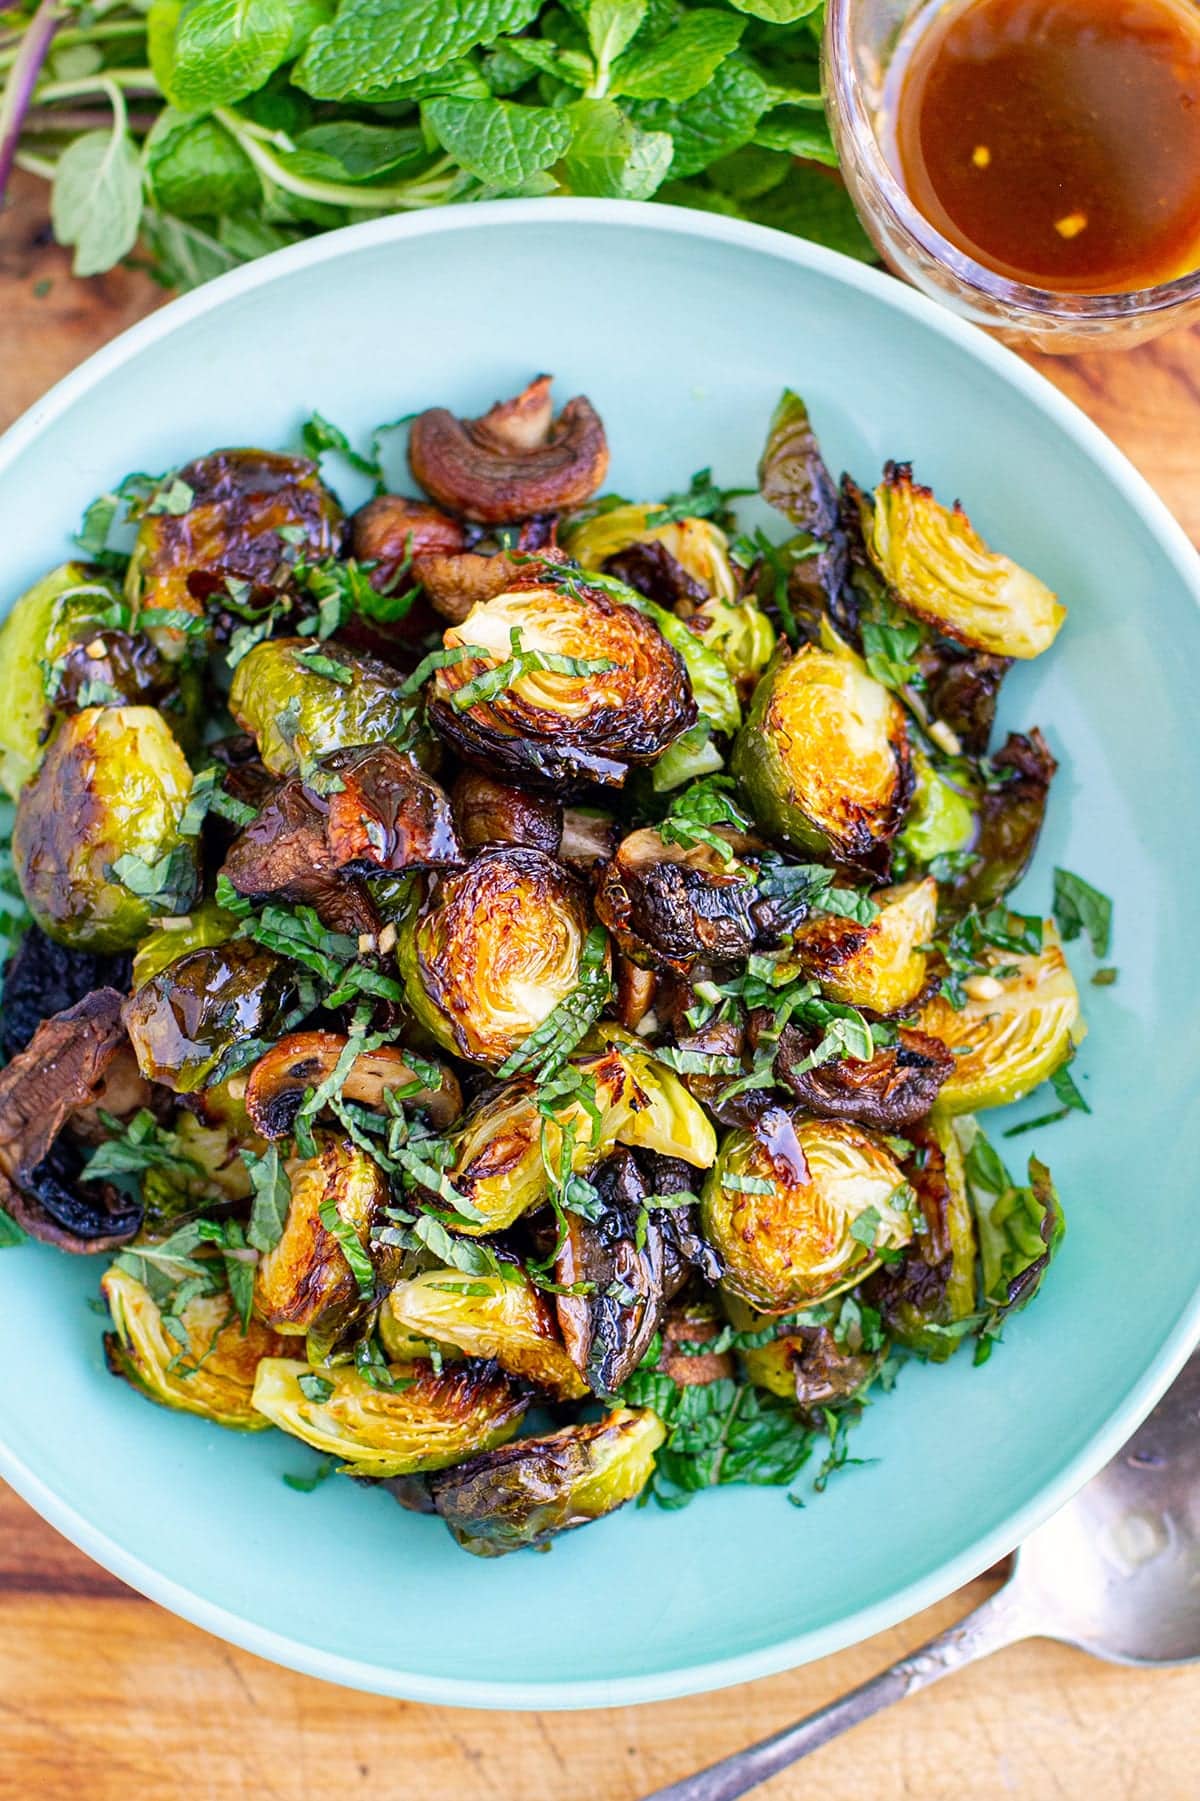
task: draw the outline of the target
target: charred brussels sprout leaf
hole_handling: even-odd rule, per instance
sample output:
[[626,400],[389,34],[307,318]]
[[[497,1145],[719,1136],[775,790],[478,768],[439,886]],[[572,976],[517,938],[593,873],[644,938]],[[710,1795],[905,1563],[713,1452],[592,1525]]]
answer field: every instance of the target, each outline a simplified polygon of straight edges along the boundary
[[429,1269],[395,1286],[385,1304],[385,1311],[398,1326],[417,1337],[455,1347],[470,1357],[495,1360],[503,1369],[538,1386],[560,1401],[579,1399],[589,1390],[565,1350],[549,1305],[517,1267],[503,1264],[498,1275],[469,1276],[453,1268]]
[[360,1477],[389,1478],[442,1469],[503,1443],[514,1434],[528,1403],[494,1364],[464,1363],[451,1365],[438,1373],[428,1361],[387,1366],[388,1387],[382,1387],[342,1364],[322,1372],[320,1389],[312,1381],[308,1363],[268,1357],[258,1365],[253,1394],[253,1406],[272,1424],[322,1452],[342,1459],[341,1470]]
[[1031,862],[1041,832],[1050,786],[1058,765],[1040,732],[1035,729],[1029,735],[1012,733],[995,756],[968,776],[966,785],[977,824],[968,856],[958,856],[940,878],[943,914],[955,915],[974,905],[985,909],[999,902],[1018,883]]
[[940,1092],[939,1107],[952,1114],[967,1113],[1013,1102],[1031,1092],[1065,1061],[1083,1034],[1078,992],[1052,921],[1045,922],[1041,953],[1020,955],[993,945],[985,948],[979,974],[967,980],[964,1004],[956,1009],[942,992],[925,1003],[918,1014],[918,1028],[941,1040],[956,1055],[955,1070]]
[[401,934],[399,953],[409,1004],[419,1020],[448,1051],[498,1069],[578,986],[591,911],[581,882],[541,850],[511,847],[483,851],[462,873],[442,878],[425,906]]
[[132,983],[135,991],[189,953],[225,944],[237,931],[241,921],[212,901],[205,901],[189,913],[162,925],[148,933],[139,943],[132,965]]
[[279,1356],[285,1347],[278,1336],[252,1319],[244,1329],[228,1294],[197,1295],[172,1316],[169,1331],[162,1312],[142,1283],[117,1266],[111,1267],[100,1284],[114,1325],[105,1342],[109,1368],[151,1399],[175,1410],[196,1414],[221,1426],[248,1431],[265,1429],[271,1422],[251,1405],[257,1369],[263,1358]]
[[876,490],[868,531],[868,546],[878,568],[904,607],[942,634],[995,656],[1029,659],[1051,646],[1066,616],[1066,609],[1039,579],[1004,556],[990,551],[958,504],[951,510],[939,504],[930,490],[914,483],[910,465],[888,464],[883,482]]
[[570,1425],[544,1438],[526,1438],[500,1451],[489,1452],[436,1479],[431,1485],[435,1507],[460,1545],[478,1556],[497,1556],[526,1547],[543,1545],[562,1531],[585,1525],[614,1511],[643,1490],[652,1472],[654,1454],[666,1436],[662,1422],[648,1409],[620,1408],[598,1423]]
[[304,638],[271,639],[253,647],[237,664],[229,698],[230,709],[241,726],[255,737],[263,764],[273,773],[286,776],[304,765],[306,759],[362,745],[384,743],[402,727],[411,709],[400,696],[396,670],[374,657],[338,648],[337,659],[329,659],[339,674],[326,673],[313,659],[313,646]]
[[14,862],[33,918],[50,937],[75,948],[110,954],[131,948],[140,940],[153,916],[186,913],[197,891],[196,842],[181,835],[180,826],[193,781],[190,768],[162,715],[146,707],[93,708],[62,721],[35,777],[23,791],[18,805],[13,840]]
[[979,1240],[983,1301],[992,1313],[992,1324],[1032,1300],[1065,1233],[1065,1219],[1048,1169],[1035,1157],[1030,1157],[1028,1186],[1015,1184],[998,1155],[974,1122],[963,1120],[957,1128],[963,1145],[966,1183]]
[[768,833],[796,850],[828,855],[838,861],[874,872],[886,870],[889,843],[901,826],[912,792],[911,762],[903,709],[893,695],[868,675],[856,656],[805,645],[793,654],[781,653],[758,685],[747,720],[735,743],[732,766],[758,823]]
[[836,615],[848,569],[848,546],[841,522],[838,492],[822,456],[804,401],[791,390],[785,390],[773,415],[758,472],[761,496],[813,542],[813,554],[794,564],[789,580],[799,579],[802,600],[810,606],[828,606]]
[[833,1000],[886,1015],[905,1012],[925,985],[927,961],[923,948],[934,938],[937,916],[937,887],[931,877],[921,881],[873,895],[878,911],[866,925],[834,914],[822,914],[799,923],[793,936],[793,954],[802,972],[820,982],[823,993]]
[[123,1018],[143,1075],[180,1093],[193,1092],[221,1078],[221,1064],[248,1040],[271,1036],[297,993],[289,964],[253,943],[239,939],[188,952],[142,985],[126,1004]]
[[903,1174],[887,1150],[864,1130],[846,1122],[805,1119],[775,1108],[750,1129],[733,1131],[725,1140],[702,1193],[701,1230],[725,1262],[725,1291],[766,1313],[781,1313],[828,1298],[862,1279],[879,1262],[879,1252],[902,1248],[914,1235]]
[[943,1361],[952,1354],[981,1317],[976,1311],[976,1236],[961,1150],[950,1120],[937,1116],[929,1125],[913,1130],[914,1149],[904,1162],[904,1170],[917,1195],[925,1229],[912,1240],[900,1261],[883,1267],[870,1278],[862,1293],[879,1312],[890,1336],[901,1346],[929,1360]]

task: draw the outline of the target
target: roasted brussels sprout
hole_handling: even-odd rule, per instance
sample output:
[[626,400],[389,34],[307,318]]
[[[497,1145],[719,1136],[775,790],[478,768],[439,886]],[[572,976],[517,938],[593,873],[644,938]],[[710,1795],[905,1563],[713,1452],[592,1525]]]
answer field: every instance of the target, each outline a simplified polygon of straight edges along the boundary
[[[249,1118],[265,1139],[277,1139],[291,1133],[305,1096],[333,1075],[350,1041],[340,1034],[320,1030],[292,1033],[278,1042],[256,1062],[247,1082],[245,1101]],[[389,1093],[402,1098],[408,1106],[427,1111],[434,1126],[442,1129],[459,1116],[462,1100],[458,1080],[449,1068],[440,1068],[436,1084],[429,1084],[409,1067],[402,1052],[391,1045],[359,1053],[343,1076],[340,1091],[343,1100],[358,1102],[379,1111],[385,1110]]]
[[119,1115],[137,1110],[150,1097],[132,1059],[121,1020],[122,994],[103,987],[39,1025],[28,1045],[0,1072],[0,1207],[31,1235],[72,1252],[104,1251],[127,1242],[139,1230],[142,1206],[107,1183],[80,1181],[82,1157],[63,1132],[99,1107]]
[[951,917],[973,904],[986,909],[1002,899],[1024,875],[1036,848],[1057,763],[1040,732],[1035,729],[1028,735],[1012,733],[981,774],[969,771],[964,785],[971,794],[976,826],[971,844],[972,858],[950,874],[941,886],[941,912]]
[[211,900],[206,900],[189,913],[165,920],[140,941],[132,962],[132,985],[135,991],[188,953],[225,944],[237,931],[241,921]]
[[521,847],[497,847],[480,853],[464,871],[440,880],[422,911],[401,931],[398,953],[409,1005],[419,1020],[448,1051],[498,1069],[578,986],[591,917],[586,894],[579,880],[544,852]]
[[701,1202],[701,1230],[725,1262],[724,1289],[764,1313],[779,1314],[826,1299],[859,1282],[878,1263],[878,1251],[899,1249],[913,1238],[913,1224],[904,1204],[908,1192],[903,1174],[887,1150],[860,1127],[841,1121],[817,1121],[773,1107],[751,1129],[734,1131],[723,1141],[718,1161],[706,1181]]
[[130,982],[130,958],[126,955],[107,957],[68,948],[48,937],[35,925],[26,928],[13,955],[3,969],[2,1004],[0,1008],[0,1056],[9,1061],[29,1044],[40,1024],[102,988],[127,990]]
[[454,784],[449,797],[462,846],[469,852],[497,844],[523,845],[552,855],[558,854],[563,834],[563,808],[553,797],[528,791],[476,770],[463,769]]
[[162,714],[145,707],[90,708],[61,721],[39,770],[19,797],[13,835],[14,862],[29,911],[47,935],[75,948],[111,954],[132,948],[145,932],[152,916],[186,913],[195,897],[197,884],[196,842],[180,835],[179,825],[191,791],[192,773]]
[[703,1111],[673,1074],[647,1057],[636,1039],[626,1040],[616,1027],[606,1027],[606,1048],[571,1059],[599,1116],[598,1128],[590,1106],[576,1096],[555,1104],[546,1119],[539,1113],[534,1085],[524,1078],[508,1083],[486,1096],[450,1136],[456,1155],[446,1174],[471,1222],[456,1229],[475,1236],[507,1228],[527,1210],[545,1200],[550,1185],[546,1166],[563,1173],[585,1171],[617,1143],[657,1150],[699,1168],[708,1168],[717,1152],[714,1132]]
[[1015,1101],[1033,1090],[1066,1060],[1083,1033],[1078,992],[1053,921],[1045,921],[1041,954],[1020,954],[988,947],[983,955],[987,971],[967,979],[965,1005],[956,1009],[942,993],[924,1003],[916,1020],[919,1029],[941,1040],[955,1054],[955,1067],[939,1096],[939,1108],[951,1114],[969,1113]]
[[238,723],[255,737],[263,764],[273,773],[287,776],[298,768],[304,755],[317,756],[358,746],[381,744],[394,734],[407,717],[408,704],[399,697],[399,679],[394,668],[373,656],[338,648],[334,657],[324,652],[318,662],[335,664],[339,674],[324,673],[305,660],[319,654],[310,640],[299,638],[269,639],[253,647],[236,666],[229,697],[229,707]]
[[662,1421],[648,1409],[619,1408],[597,1423],[571,1425],[542,1438],[524,1438],[503,1450],[486,1453],[434,1480],[430,1485],[435,1507],[459,1544],[476,1555],[496,1556],[525,1547],[543,1545],[560,1532],[581,1526],[612,1512],[642,1491],[652,1472],[654,1453],[666,1438]]
[[821,454],[804,401],[790,389],[784,391],[773,415],[758,471],[761,497],[809,538],[819,541],[816,554],[795,562],[788,585],[798,591],[791,596],[799,611],[828,609],[837,620],[848,572],[849,551],[837,489]]
[[956,1122],[964,1157],[964,1172],[979,1241],[982,1299],[990,1311],[991,1326],[1032,1300],[1065,1234],[1065,1220],[1049,1170],[1035,1156],[1029,1159],[1027,1187],[1015,1184],[998,1155],[972,1119]]
[[461,625],[449,627],[443,637],[447,651],[478,650],[436,671],[428,713],[436,729],[465,759],[495,773],[509,773],[534,786],[555,788],[593,781],[620,786],[630,764],[651,762],[696,720],[696,707],[683,661],[644,614],[551,561],[530,567],[506,592],[474,608]]
[[[127,596],[136,607],[202,613],[204,599],[223,591],[229,580],[269,591],[286,586],[290,566],[299,556],[315,562],[333,556],[340,544],[342,515],[335,498],[321,482],[317,465],[310,460],[253,449],[220,450],[190,463],[165,479],[144,510],[126,581]],[[183,651],[185,634],[167,625],[153,630],[165,649]]]
[[855,655],[805,645],[793,654],[781,653],[760,681],[746,721],[735,743],[732,766],[761,828],[798,851],[821,853],[876,874],[885,872],[890,841],[901,826],[911,795],[913,778],[904,712],[896,698],[872,678]]
[[975,799],[968,786],[959,787],[936,769],[921,752],[914,754],[915,788],[911,810],[897,842],[918,864],[927,865],[939,857],[950,857],[969,848],[977,835],[977,812]]
[[[566,552],[583,567],[600,572],[633,546],[660,546],[687,580],[685,588],[675,576],[675,588],[628,583],[642,593],[668,607],[681,600],[698,604],[711,596],[733,601],[739,592],[730,561],[728,537],[714,521],[697,517],[659,519],[668,509],[662,505],[622,504],[602,510],[568,526],[561,539]],[[621,581],[628,579],[619,569],[609,569]],[[660,564],[661,571],[670,579],[669,568]],[[641,566],[648,575],[651,565]]]
[[1052,644],[1066,616],[1066,610],[1042,581],[1004,556],[990,551],[957,502],[952,510],[939,504],[930,490],[913,482],[911,465],[889,463],[875,496],[867,530],[868,549],[900,603],[940,633],[995,656],[1025,659],[1037,656]]
[[914,1237],[900,1261],[877,1270],[864,1286],[864,1297],[880,1312],[885,1329],[898,1344],[931,1361],[944,1361],[958,1348],[976,1314],[976,1237],[960,1148],[952,1122],[936,1114],[928,1126],[913,1130],[914,1151],[904,1162],[905,1173],[915,1190],[925,1229]]
[[866,1348],[854,1311],[848,1316],[844,1309],[831,1324],[800,1324],[764,1344],[742,1352],[742,1364],[748,1380],[771,1393],[796,1402],[803,1411],[820,1415],[822,1410],[860,1397],[877,1373],[883,1359],[884,1347]]
[[165,1327],[159,1307],[141,1282],[115,1264],[102,1278],[101,1287],[114,1327],[104,1340],[109,1368],[151,1399],[171,1409],[196,1414],[224,1427],[250,1431],[267,1429],[271,1422],[251,1404],[257,1368],[263,1359],[283,1355],[287,1348],[278,1336],[252,1319],[244,1329],[227,1294],[196,1295],[175,1317],[187,1339],[183,1342]]
[[[643,598],[637,604],[679,656],[684,666],[699,715],[696,730],[702,726],[713,732],[732,735],[742,724],[742,710],[734,680],[715,647],[711,646],[686,622],[653,601]],[[690,765],[685,774],[699,774],[700,770]],[[672,749],[682,749],[682,742],[678,739]],[[609,590],[620,599],[620,591],[614,588]],[[633,603],[633,591],[627,590]]]
[[252,1404],[270,1422],[321,1452],[343,1458],[342,1470],[359,1477],[387,1478],[440,1469],[501,1444],[513,1435],[528,1404],[494,1363],[454,1362],[439,1373],[431,1363],[396,1364],[388,1370],[393,1387],[374,1385],[348,1366],[334,1366],[315,1376],[307,1363],[267,1357],[258,1365]]
[[409,436],[409,460],[415,480],[441,505],[469,519],[494,526],[515,523],[536,514],[553,512],[583,504],[599,487],[609,466],[604,427],[589,401],[580,396],[567,402],[556,422],[552,419],[551,376],[541,375],[514,398],[495,405],[479,419],[458,419],[445,408],[428,409],[414,419]]
[[248,940],[236,939],[192,951],[170,963],[137,990],[124,1007],[124,1021],[143,1076],[183,1094],[221,1079],[223,1061],[249,1038],[271,1037],[296,996],[294,970],[286,961]]
[[[224,1086],[203,1091],[203,1117],[182,1109],[178,1110],[167,1141],[177,1155],[165,1164],[147,1169],[140,1178],[146,1225],[153,1229],[204,1213],[209,1208],[248,1201],[253,1192],[248,1169],[240,1153],[243,1149],[260,1156],[268,1147],[253,1129],[241,1108]],[[223,1109],[227,1117],[217,1117]]]
[[418,1337],[454,1346],[470,1357],[496,1360],[503,1369],[544,1389],[556,1400],[580,1399],[589,1389],[565,1349],[549,1304],[517,1266],[504,1265],[499,1275],[467,1277],[454,1268],[430,1269],[396,1285],[385,1303],[385,1310],[399,1326]]
[[[776,1080],[788,1087],[806,1110],[820,1117],[849,1120],[882,1132],[899,1133],[927,1115],[954,1069],[954,1057],[942,1042],[924,1033],[901,1027],[896,1034],[896,1043],[877,1049],[869,1060],[843,1056],[820,1064],[811,1060],[821,1038],[820,1030],[787,1024],[780,1035],[774,1065]],[[769,1016],[752,1018],[751,1027],[761,1026]]]
[[373,1228],[382,1222],[389,1194],[386,1181],[378,1165],[350,1141],[322,1133],[316,1140],[316,1157],[289,1159],[285,1166],[290,1184],[290,1199],[284,1227],[277,1244],[260,1258],[255,1277],[255,1314],[285,1336],[310,1335],[310,1348],[323,1355],[350,1325],[373,1307],[386,1272],[377,1270],[368,1246]]
[[905,1012],[925,986],[927,959],[923,949],[934,937],[938,909],[937,884],[929,878],[875,894],[878,912],[867,925],[835,914],[823,914],[801,921],[792,935],[793,954],[803,972],[819,981],[826,996],[843,1004],[867,1008],[884,1015]]
[[982,756],[988,751],[999,693],[1013,660],[966,647],[934,634],[927,628],[928,635],[913,658],[922,683],[921,698],[930,719],[940,725],[940,738],[949,732],[953,742],[967,755]]

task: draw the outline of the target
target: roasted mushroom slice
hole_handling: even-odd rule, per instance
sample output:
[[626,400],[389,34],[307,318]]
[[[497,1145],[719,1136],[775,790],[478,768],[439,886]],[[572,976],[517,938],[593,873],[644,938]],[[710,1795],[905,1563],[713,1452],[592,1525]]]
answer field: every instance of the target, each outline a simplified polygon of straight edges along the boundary
[[900,1261],[878,1269],[864,1286],[863,1297],[880,1312],[886,1331],[897,1343],[926,1359],[943,1362],[959,1347],[976,1313],[976,1238],[961,1150],[951,1121],[937,1116],[927,1125],[910,1129],[915,1148],[904,1160],[904,1172],[916,1192],[925,1229],[913,1238]]
[[[350,1042],[345,1036],[329,1031],[294,1032],[278,1042],[256,1062],[247,1082],[245,1104],[254,1127],[265,1139],[276,1140],[290,1134],[305,1096],[329,1078],[337,1068]],[[439,1131],[451,1123],[462,1110],[460,1083],[449,1068],[440,1068],[440,1082],[433,1087],[407,1065],[402,1051],[391,1045],[359,1053],[345,1072],[340,1091],[343,1098],[383,1112],[389,1094],[426,1113]]]
[[774,1394],[795,1401],[804,1412],[815,1415],[819,1423],[823,1408],[835,1407],[862,1394],[880,1367],[883,1352],[866,1350],[855,1347],[849,1337],[843,1344],[829,1325],[800,1326],[742,1354],[742,1362],[748,1380]]
[[232,1307],[228,1294],[197,1295],[176,1314],[169,1334],[156,1303],[141,1282],[114,1263],[100,1284],[114,1327],[104,1338],[108,1368],[150,1399],[171,1409],[194,1414],[227,1428],[248,1431],[267,1429],[271,1422],[252,1405],[252,1394],[258,1366],[263,1358],[286,1355],[285,1341],[252,1318],[244,1327]]
[[189,1093],[221,1079],[223,1061],[249,1038],[270,1037],[296,998],[295,971],[284,959],[250,941],[236,938],[221,944],[191,951],[156,974],[124,1004],[124,1023],[144,1077],[181,1093]]
[[385,742],[403,725],[410,705],[400,697],[397,670],[377,657],[338,646],[334,655],[303,638],[277,638],[255,645],[236,666],[228,703],[237,722],[255,737],[263,764],[275,775],[292,774],[307,755],[317,757],[329,752]]
[[474,608],[460,626],[450,626],[444,634],[445,650],[464,654],[436,671],[428,711],[436,731],[466,760],[493,773],[509,774],[536,787],[569,788],[590,782],[621,786],[630,764],[653,762],[698,716],[685,664],[654,624],[639,611],[558,564],[543,559],[529,566],[505,592]]
[[567,402],[557,420],[552,419],[551,376],[540,375],[513,399],[495,405],[477,419],[458,419],[445,408],[431,408],[414,419],[409,436],[409,461],[416,480],[441,505],[466,518],[489,525],[514,524],[533,515],[577,507],[599,489],[608,468],[608,451],[603,425],[588,399],[579,396]]
[[479,770],[466,769],[461,772],[450,791],[450,801],[461,844],[467,852],[498,844],[523,845],[551,855],[558,854],[563,832],[563,809],[555,799],[500,780]]
[[416,564],[428,556],[452,556],[466,549],[466,537],[461,524],[427,503],[391,493],[374,497],[355,514],[351,523],[351,548],[359,562],[371,565],[369,579],[377,589],[390,593],[421,579]]
[[905,1207],[907,1192],[903,1174],[886,1148],[863,1129],[843,1121],[816,1120],[773,1107],[751,1129],[734,1131],[725,1140],[702,1193],[702,1231],[725,1261],[724,1290],[767,1314],[780,1314],[830,1298],[857,1283],[877,1265],[879,1251],[902,1248],[913,1236],[913,1223]]
[[373,1384],[347,1365],[333,1366],[317,1374],[304,1362],[267,1358],[258,1364],[253,1395],[254,1406],[271,1423],[320,1451],[343,1459],[341,1470],[360,1477],[388,1478],[441,1469],[503,1443],[514,1434],[529,1402],[493,1363],[456,1362],[438,1372],[429,1361],[392,1365],[387,1372],[391,1387]]
[[884,1015],[904,1012],[917,998],[925,985],[927,960],[924,948],[934,938],[939,897],[933,878],[878,892],[873,898],[879,910],[866,924],[834,914],[818,914],[798,924],[792,937],[792,954],[803,973],[819,981],[826,996],[843,1004],[867,1008]]
[[106,1184],[80,1182],[81,1157],[61,1135],[74,1119],[99,1106],[118,1114],[135,1111],[149,1097],[129,1050],[121,1016],[124,997],[113,988],[101,988],[40,1025],[28,1045],[0,1073],[0,1207],[33,1236],[72,1252],[106,1251],[129,1241],[141,1225],[142,1206]]
[[41,1022],[72,1006],[99,988],[128,989],[130,978],[130,960],[127,955],[105,956],[65,947],[31,924],[3,971],[2,1005],[0,1009],[0,1056],[9,1061],[29,1044]]
[[619,1408],[598,1422],[571,1425],[542,1438],[525,1438],[499,1451],[488,1452],[432,1480],[430,1487],[436,1509],[461,1547],[479,1556],[496,1556],[525,1547],[544,1545],[558,1533],[581,1526],[612,1512],[641,1492],[652,1474],[654,1454],[667,1435],[661,1419],[648,1409]]
[[[925,1117],[936,1102],[940,1089],[953,1073],[956,1061],[946,1045],[925,1033],[900,1027],[896,1043],[877,1050],[869,1060],[847,1057],[815,1064],[811,1061],[821,1034],[789,1023],[780,1035],[773,1072],[807,1110],[818,1117],[848,1120],[885,1133],[899,1133]],[[750,1028],[765,1020],[767,1015],[755,1015]]]
[[[580,880],[540,850],[502,845],[482,852],[462,872],[439,880],[425,905],[401,931],[398,954],[409,1004],[418,1019],[446,1050],[498,1069],[580,984],[591,921],[588,900]],[[607,946],[600,933],[602,956],[595,973],[608,966]]]
[[505,1264],[498,1275],[467,1277],[453,1267],[426,1270],[396,1285],[385,1303],[385,1311],[398,1326],[420,1338],[454,1346],[472,1358],[493,1359],[510,1373],[542,1388],[557,1401],[577,1400],[587,1394],[589,1388],[566,1351],[551,1306],[517,1266]]

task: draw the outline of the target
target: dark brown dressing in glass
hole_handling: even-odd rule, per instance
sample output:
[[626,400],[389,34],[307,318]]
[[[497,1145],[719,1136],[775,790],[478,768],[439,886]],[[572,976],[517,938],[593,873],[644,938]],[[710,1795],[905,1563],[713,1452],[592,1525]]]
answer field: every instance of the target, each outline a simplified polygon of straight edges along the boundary
[[1106,293],[1157,285],[1200,267],[1200,7],[1185,0],[966,0],[930,9],[898,51],[890,79],[895,164],[910,199],[939,231],[975,260],[1018,282],[1064,292]]

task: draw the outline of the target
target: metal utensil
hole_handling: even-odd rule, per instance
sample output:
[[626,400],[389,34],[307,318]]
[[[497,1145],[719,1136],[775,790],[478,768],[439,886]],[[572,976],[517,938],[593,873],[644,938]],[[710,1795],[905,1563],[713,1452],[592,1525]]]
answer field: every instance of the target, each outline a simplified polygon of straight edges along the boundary
[[1200,1352],[1196,1352],[1169,1391],[1116,1458],[1019,1548],[1007,1583],[966,1618],[855,1690],[796,1724],[650,1796],[644,1801],[732,1801],[883,1708],[996,1650],[1029,1637],[1054,1638],[1109,1661],[1148,1667],[1200,1660]]

